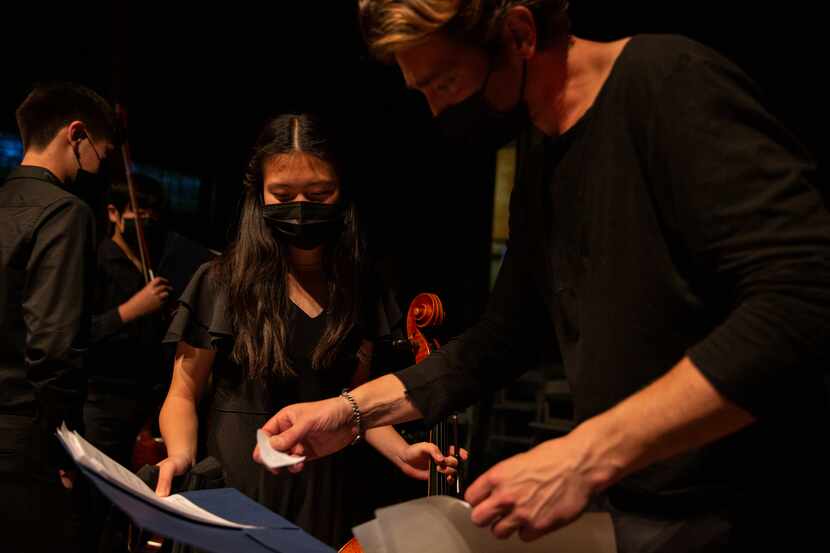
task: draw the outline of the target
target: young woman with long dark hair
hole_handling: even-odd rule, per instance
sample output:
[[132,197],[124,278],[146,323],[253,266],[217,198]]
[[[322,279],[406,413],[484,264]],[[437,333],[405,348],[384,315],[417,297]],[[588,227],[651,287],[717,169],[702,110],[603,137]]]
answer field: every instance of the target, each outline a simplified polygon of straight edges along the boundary
[[[250,459],[257,430],[283,405],[326,398],[367,379],[375,338],[389,333],[393,309],[384,306],[381,291],[369,281],[357,213],[351,195],[341,179],[343,173],[332,133],[310,115],[283,115],[268,122],[259,136],[247,170],[239,233],[225,255],[201,267],[180,299],[180,306],[166,340],[178,343],[172,382],[160,416],[160,427],[168,449],[168,458],[161,462],[157,494],[167,495],[173,475],[184,473],[196,461],[199,430],[198,402],[201,396],[208,395],[204,453],[221,460],[228,485],[238,489],[328,543],[337,545],[349,537],[358,498],[349,489],[352,468],[341,455],[310,464],[301,474],[271,474]],[[391,426],[367,432],[366,440],[410,476],[426,479],[429,460],[433,459],[451,474],[457,459],[443,456],[432,443],[407,444]],[[203,395],[211,376],[211,392]]]

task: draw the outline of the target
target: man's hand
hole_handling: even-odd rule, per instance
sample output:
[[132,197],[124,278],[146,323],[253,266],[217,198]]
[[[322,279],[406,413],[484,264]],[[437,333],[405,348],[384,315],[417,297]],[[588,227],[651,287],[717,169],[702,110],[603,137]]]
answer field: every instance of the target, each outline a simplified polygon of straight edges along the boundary
[[575,431],[566,437],[545,442],[525,453],[514,456],[494,466],[475,481],[467,490],[464,498],[473,506],[472,521],[479,526],[489,526],[496,538],[506,539],[518,530],[521,540],[532,541],[577,519],[586,507],[592,495],[609,485],[617,471],[607,458],[597,455],[584,433]]
[[[351,443],[357,430],[352,423],[352,409],[347,401],[341,397],[314,402],[294,404],[284,408],[261,427],[270,437],[270,443],[275,450],[294,455],[304,456],[309,460],[320,458],[338,451]],[[298,472],[302,470],[304,462],[287,468],[291,472]],[[262,463],[258,447],[253,450],[253,457],[256,462]],[[274,469],[270,471],[277,474],[280,469]]]

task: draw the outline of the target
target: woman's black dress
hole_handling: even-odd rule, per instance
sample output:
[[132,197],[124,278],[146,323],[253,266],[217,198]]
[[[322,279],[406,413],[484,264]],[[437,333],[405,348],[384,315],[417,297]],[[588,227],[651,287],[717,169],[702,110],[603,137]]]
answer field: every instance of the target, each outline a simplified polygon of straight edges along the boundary
[[311,366],[311,355],[325,328],[327,313],[312,318],[292,303],[287,346],[296,376],[273,376],[265,380],[252,378],[230,358],[234,337],[225,295],[215,283],[208,263],[200,267],[180,299],[180,306],[165,338],[166,342],[184,341],[192,346],[217,351],[212,371],[212,387],[205,399],[204,455],[215,457],[222,463],[228,486],[235,488],[304,529],[319,539],[334,546],[340,545],[351,536],[351,527],[365,520],[365,511],[360,508],[360,491],[349,487],[360,481],[360,451],[350,448],[331,456],[308,463],[302,473],[273,475],[252,460],[256,431],[281,408],[290,404],[333,397],[350,385],[357,366],[357,350],[363,340],[390,333],[390,317],[400,319],[396,307],[387,301],[379,302],[373,318],[373,332],[365,332],[366,325],[361,325],[348,340],[333,366],[316,370]]

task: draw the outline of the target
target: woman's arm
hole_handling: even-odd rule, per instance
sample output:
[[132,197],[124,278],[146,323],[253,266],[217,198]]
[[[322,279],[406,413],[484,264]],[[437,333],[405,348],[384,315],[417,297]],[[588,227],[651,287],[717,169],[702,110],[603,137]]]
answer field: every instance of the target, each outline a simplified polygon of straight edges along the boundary
[[160,429],[167,448],[168,457],[159,464],[160,470],[156,493],[161,496],[168,496],[173,477],[184,473],[194,464],[196,455],[198,427],[197,405],[209,376],[215,355],[214,351],[192,347],[183,341],[178,343],[171,385],[160,413]]

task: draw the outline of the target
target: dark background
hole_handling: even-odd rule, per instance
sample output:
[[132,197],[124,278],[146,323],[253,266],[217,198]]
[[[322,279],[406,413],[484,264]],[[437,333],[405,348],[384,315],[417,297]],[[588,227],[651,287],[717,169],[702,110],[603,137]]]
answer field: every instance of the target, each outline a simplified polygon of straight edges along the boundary
[[[206,10],[204,2],[185,9],[173,2],[65,3],[59,8],[46,4],[31,6],[24,14],[4,6],[4,65],[0,101],[0,132],[16,133],[13,112],[35,81],[55,79],[79,80],[111,98],[118,90],[129,110],[130,139],[135,161],[198,176],[203,182],[198,213],[179,217],[180,230],[214,248],[223,249],[236,215],[242,172],[250,146],[264,117],[291,110],[314,110],[336,113],[353,147],[350,157],[356,169],[348,185],[357,191],[370,228],[371,249],[400,269],[403,300],[420,290],[440,291],[446,301],[453,330],[473,321],[487,298],[493,182],[493,158],[466,154],[444,144],[434,130],[425,101],[416,93],[406,90],[397,68],[369,60],[356,23],[356,1],[281,0],[274,2],[230,2]],[[710,45],[736,61],[761,84],[773,109],[824,164],[827,149],[820,137],[825,120],[820,88],[826,61],[819,58],[819,9],[808,2],[617,2],[571,1],[575,35],[605,40],[643,32],[681,33]]]
[[[419,291],[439,292],[449,314],[447,333],[452,334],[473,323],[485,305],[489,284],[494,157],[466,153],[443,143],[433,125],[425,100],[405,88],[397,67],[381,65],[368,57],[357,27],[355,0],[279,0],[272,2],[230,2],[206,10],[204,2],[186,8],[174,3],[75,3],[29,6],[23,14],[6,4],[2,12],[3,78],[0,88],[0,133],[15,134],[14,110],[35,82],[59,78],[87,84],[110,98],[120,95],[129,109],[130,140],[134,161],[198,177],[203,182],[196,212],[179,214],[174,224],[182,232],[219,251],[225,247],[237,215],[243,168],[259,127],[267,116],[288,111],[321,111],[336,115],[349,141],[352,170],[347,183],[356,192],[368,226],[371,249],[398,277],[399,298],[403,306]],[[818,158],[822,188],[826,162],[823,70],[828,66],[818,42],[823,25],[816,2],[794,1],[785,3],[685,1],[659,2],[571,0],[574,33],[584,38],[608,40],[638,33],[681,33],[713,47],[742,66],[764,89],[770,107]],[[480,453],[474,474],[511,451],[483,449],[488,429],[483,423],[474,444]]]

